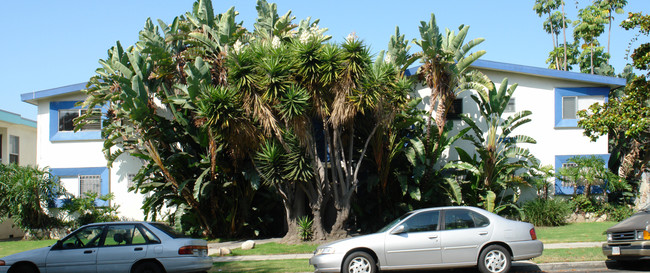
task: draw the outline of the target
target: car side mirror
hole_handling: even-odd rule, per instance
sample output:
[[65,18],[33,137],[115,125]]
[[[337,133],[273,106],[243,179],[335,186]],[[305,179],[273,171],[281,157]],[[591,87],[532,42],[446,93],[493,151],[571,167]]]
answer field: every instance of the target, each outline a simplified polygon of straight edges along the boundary
[[57,241],[54,245],[52,249],[57,249],[55,250],[62,249],[62,240],[57,240]]
[[405,227],[404,225],[400,225],[398,226],[394,229],[391,232],[391,234],[395,235],[404,233],[405,231]]

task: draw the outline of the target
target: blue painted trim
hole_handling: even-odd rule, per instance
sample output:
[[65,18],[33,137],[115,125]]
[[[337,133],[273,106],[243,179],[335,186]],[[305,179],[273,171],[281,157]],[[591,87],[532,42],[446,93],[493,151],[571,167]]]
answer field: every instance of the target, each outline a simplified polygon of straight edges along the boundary
[[[59,177],[76,177],[80,175],[100,175],[101,182],[101,195],[105,195],[110,193],[109,186],[109,178],[110,170],[106,167],[85,167],[81,168],[50,168],[49,171],[52,175]],[[108,201],[103,201],[99,199],[95,200],[95,206],[107,206],[109,205]],[[65,200],[60,199],[55,201],[55,205],[58,207],[61,207],[65,201]]]
[[[50,102],[50,109],[49,113],[50,119],[49,127],[50,131],[49,139],[53,142],[62,141],[95,140],[101,140],[101,130],[91,131],[79,131],[75,132],[71,131],[59,131],[58,122],[59,114],[59,110],[68,109],[81,109],[81,106],[74,106],[78,101],[57,101],[53,102]],[[100,110],[104,113],[108,110],[104,107]]]
[[66,94],[79,91],[85,89],[86,89],[87,82],[81,83],[59,87],[45,90],[37,91],[21,94],[21,100],[28,103],[32,104],[37,105],[36,101],[42,99],[54,96]]
[[[608,85],[614,87],[621,87],[626,85],[626,80],[622,78],[611,77],[605,76],[558,70],[520,65],[478,59],[471,66],[472,68],[494,70],[509,72],[539,76],[578,81],[591,83]],[[405,76],[411,76],[416,74],[419,66],[410,68],[405,71]]]
[[608,87],[587,87],[583,88],[555,88],[555,96],[554,100],[555,110],[555,128],[578,128],[578,119],[562,119],[562,101],[563,97],[570,96],[574,96],[578,97],[583,96],[603,96],[607,101],[610,90]]
[[[555,195],[574,195],[574,187],[562,187],[562,180],[556,177],[555,182]],[[567,162],[571,158],[577,156],[591,156],[593,155],[555,155],[555,172],[559,174],[559,169],[561,168],[563,163]],[[591,192],[595,194],[603,194],[603,188],[596,186],[592,186]],[[608,154],[595,154],[594,156],[604,159],[605,165],[609,161],[610,155]],[[579,186],[577,189],[577,194],[581,194],[584,193],[584,186]]]
[[23,118],[21,115],[14,113],[2,110],[0,110],[0,121],[3,121],[19,125],[24,125],[35,128],[37,127],[37,122],[29,119]]

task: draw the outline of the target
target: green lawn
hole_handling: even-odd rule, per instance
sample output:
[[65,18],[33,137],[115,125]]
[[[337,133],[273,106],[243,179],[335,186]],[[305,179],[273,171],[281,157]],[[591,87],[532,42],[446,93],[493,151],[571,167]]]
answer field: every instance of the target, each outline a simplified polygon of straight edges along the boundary
[[314,270],[313,266],[309,265],[308,259],[296,259],[294,260],[281,260],[259,261],[247,261],[214,263],[213,268],[208,272],[313,272]]
[[601,222],[599,223],[575,223],[557,227],[535,227],[538,239],[547,244],[551,243],[586,242],[597,242],[606,241],[605,230],[617,223],[615,222]]
[[294,254],[313,253],[319,244],[303,243],[305,244],[283,244],[273,242],[269,243],[256,245],[254,249],[249,250],[233,249],[231,255],[235,256],[248,255],[261,255],[284,254]]
[[536,263],[544,263],[567,262],[594,261],[602,261],[607,260],[607,257],[603,255],[601,247],[594,247],[592,248],[561,249],[545,249],[542,256],[533,259],[532,261]]
[[0,241],[0,257],[3,257],[20,252],[43,247],[55,244],[57,240],[51,240],[29,241],[18,240],[14,241]]

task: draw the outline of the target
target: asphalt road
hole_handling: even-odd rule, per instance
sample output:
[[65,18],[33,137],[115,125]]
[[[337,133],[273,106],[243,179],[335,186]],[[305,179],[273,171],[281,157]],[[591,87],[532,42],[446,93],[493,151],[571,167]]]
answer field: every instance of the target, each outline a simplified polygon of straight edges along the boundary
[[[619,272],[632,272],[637,273],[646,272],[650,272],[650,262],[632,262],[623,265],[612,261],[605,262],[595,262],[573,263],[540,264],[540,265],[528,262],[514,262],[509,273],[538,273],[549,272],[547,273],[564,272],[579,273],[583,272],[587,273],[608,272],[606,273]],[[458,268],[460,269],[443,270],[405,271],[394,271],[401,273],[421,273],[425,272],[446,273],[479,273],[478,269],[472,268]]]

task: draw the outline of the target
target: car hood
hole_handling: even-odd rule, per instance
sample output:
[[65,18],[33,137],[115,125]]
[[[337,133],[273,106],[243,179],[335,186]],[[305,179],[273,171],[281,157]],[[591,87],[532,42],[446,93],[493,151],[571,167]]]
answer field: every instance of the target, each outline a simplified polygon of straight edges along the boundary
[[339,249],[349,249],[353,247],[368,247],[378,242],[382,242],[385,235],[385,233],[376,233],[372,234],[353,237],[341,240],[336,241],[323,245],[319,248],[331,247]]
[[49,247],[45,247],[31,250],[18,253],[1,258],[0,259],[4,260],[8,265],[20,261],[31,261],[38,265],[44,263],[51,246],[47,246]]
[[636,214],[630,217],[608,229],[607,228],[607,232],[619,232],[635,230],[645,230],[650,223],[650,211],[645,211]]

